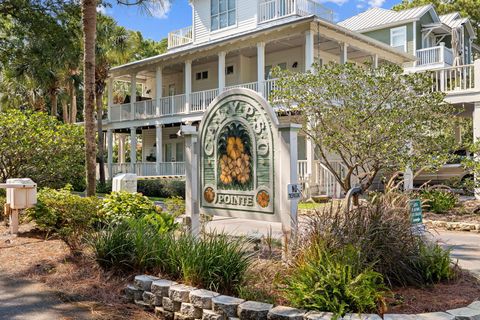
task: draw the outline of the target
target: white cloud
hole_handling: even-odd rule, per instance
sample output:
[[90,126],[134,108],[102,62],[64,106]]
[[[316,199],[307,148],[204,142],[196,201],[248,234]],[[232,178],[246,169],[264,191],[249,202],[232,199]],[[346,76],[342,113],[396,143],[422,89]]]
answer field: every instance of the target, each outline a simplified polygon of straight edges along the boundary
[[384,4],[385,0],[369,0],[368,3],[370,7],[380,7]]
[[107,8],[105,6],[101,5],[99,6],[97,6],[97,12],[102,14],[105,15],[107,14]]
[[163,19],[167,18],[171,8],[171,2],[168,0],[162,3],[159,1],[148,1],[147,8],[146,8],[149,14],[156,18]]

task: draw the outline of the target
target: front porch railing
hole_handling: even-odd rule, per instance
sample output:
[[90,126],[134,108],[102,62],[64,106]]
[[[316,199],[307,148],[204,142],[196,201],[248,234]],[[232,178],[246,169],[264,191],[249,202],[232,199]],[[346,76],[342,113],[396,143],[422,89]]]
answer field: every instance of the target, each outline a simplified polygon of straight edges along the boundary
[[474,89],[480,89],[480,88],[475,88],[475,71],[474,64],[469,65],[451,67],[431,70],[431,75],[433,83],[432,91],[440,91],[450,93],[457,91],[462,91]]
[[[134,164],[134,169],[133,171],[131,163],[116,163],[112,164],[112,170],[113,176],[122,173],[134,173],[140,176],[185,176],[185,162],[160,162],[158,165],[158,173],[157,170],[157,163],[153,162],[138,162]],[[105,171],[108,172],[108,170]]]

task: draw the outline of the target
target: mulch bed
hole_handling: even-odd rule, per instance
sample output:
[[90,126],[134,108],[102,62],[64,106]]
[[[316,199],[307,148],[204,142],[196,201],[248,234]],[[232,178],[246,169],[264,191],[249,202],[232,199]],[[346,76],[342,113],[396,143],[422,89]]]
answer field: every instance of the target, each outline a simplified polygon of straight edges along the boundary
[[56,292],[62,301],[77,303],[90,309],[94,319],[156,319],[152,314],[141,310],[124,299],[123,293],[126,283],[131,282],[132,278],[116,276],[102,271],[90,256],[73,256],[68,247],[62,240],[51,238],[46,239],[46,235],[36,230],[34,224],[25,224],[20,226],[20,234],[16,237],[9,235],[8,230],[5,226],[0,225],[0,272],[15,278],[32,280],[44,283]]
[[[62,300],[66,302],[75,302],[90,307],[94,319],[155,319],[153,315],[142,310],[124,300],[123,291],[127,283],[132,281],[131,275],[123,277],[105,272],[99,268],[93,259],[88,254],[80,256],[73,256],[63,241],[53,238],[45,239],[45,234],[38,232],[33,224],[25,224],[20,226],[20,233],[18,237],[10,236],[6,227],[0,225],[0,271],[15,278],[23,278],[42,282],[57,292]],[[460,272],[458,279],[449,283],[438,284],[429,288],[395,288],[387,300],[388,306],[387,313],[415,313],[439,311],[443,311],[465,306],[476,300],[480,300],[480,281],[466,272]],[[278,296],[273,281],[280,275],[274,270],[283,270],[284,266],[279,259],[265,259],[264,254],[259,254],[259,259],[250,275],[249,291],[251,289],[252,299],[265,300],[284,304],[289,303],[278,298],[274,299],[267,297]]]

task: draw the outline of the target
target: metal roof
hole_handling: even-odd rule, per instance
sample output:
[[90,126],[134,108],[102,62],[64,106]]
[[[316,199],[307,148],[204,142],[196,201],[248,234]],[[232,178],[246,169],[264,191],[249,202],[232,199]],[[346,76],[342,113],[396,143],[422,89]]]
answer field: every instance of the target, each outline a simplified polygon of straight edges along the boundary
[[419,19],[431,9],[434,15],[434,19],[437,18],[432,5],[428,5],[397,11],[380,8],[373,8],[338,23],[339,25],[351,30],[359,32],[366,32],[366,31],[379,29],[387,25],[395,25],[412,21],[415,21]]
[[461,18],[460,14],[458,12],[454,12],[452,13],[440,16],[439,19],[440,17],[441,22],[445,24],[451,28],[455,28],[460,26],[467,22],[469,20],[466,18]]

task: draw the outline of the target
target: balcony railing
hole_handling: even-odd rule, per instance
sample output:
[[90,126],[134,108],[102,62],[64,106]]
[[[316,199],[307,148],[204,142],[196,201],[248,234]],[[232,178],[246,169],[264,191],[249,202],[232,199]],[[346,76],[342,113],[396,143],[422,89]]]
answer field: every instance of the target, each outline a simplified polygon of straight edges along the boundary
[[191,109],[190,107],[191,112],[205,111],[205,110],[212,101],[217,97],[219,93],[219,89],[210,89],[212,90],[207,90],[203,91],[195,92],[190,95],[190,101]]
[[183,28],[169,33],[168,36],[168,49],[185,45],[191,43],[193,40],[192,26],[188,26],[190,27]]
[[258,19],[259,23],[265,22],[287,16],[294,15],[304,16],[311,15],[315,15],[320,18],[330,21],[333,21],[333,11],[327,8],[323,5],[313,0],[259,0],[258,13]]
[[418,59],[416,65],[417,66],[424,66],[444,63],[450,67],[453,63],[453,53],[451,49],[443,45],[439,46],[433,47],[417,50],[416,55]]
[[[452,67],[431,70],[431,74],[433,82],[433,91],[440,91],[448,93],[452,93],[458,91],[462,91],[475,89],[479,90],[480,88],[475,88],[475,71],[474,64]],[[477,73],[480,70],[476,70]]]

